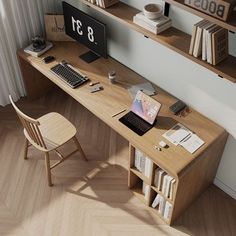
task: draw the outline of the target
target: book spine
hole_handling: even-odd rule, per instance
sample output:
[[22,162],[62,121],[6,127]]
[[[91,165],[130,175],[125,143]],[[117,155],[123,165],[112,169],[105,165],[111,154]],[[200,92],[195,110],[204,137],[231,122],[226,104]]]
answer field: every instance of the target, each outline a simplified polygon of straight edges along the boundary
[[156,168],[158,169],[155,169],[154,174],[155,172],[154,178],[154,182],[153,183],[155,187],[158,187],[158,180],[159,172],[160,168]]
[[158,210],[161,215],[165,214],[164,213],[165,204],[165,200],[161,195],[160,198],[159,209]]
[[172,204],[167,201],[166,201],[165,205],[164,209],[165,208],[164,210],[163,217],[168,220],[169,218],[170,220],[172,208]]
[[161,191],[162,185],[162,181],[164,173],[165,172],[161,169],[160,168],[158,179],[158,190]]
[[195,42],[196,34],[197,26],[194,25],[192,31],[191,42],[190,43],[189,54],[192,55],[193,55],[194,44]]
[[156,34],[159,34],[164,31],[171,27],[172,23],[173,22],[169,22],[159,28],[157,28]]
[[160,201],[160,196],[161,195],[157,194],[152,204],[152,208],[155,208],[159,205]]

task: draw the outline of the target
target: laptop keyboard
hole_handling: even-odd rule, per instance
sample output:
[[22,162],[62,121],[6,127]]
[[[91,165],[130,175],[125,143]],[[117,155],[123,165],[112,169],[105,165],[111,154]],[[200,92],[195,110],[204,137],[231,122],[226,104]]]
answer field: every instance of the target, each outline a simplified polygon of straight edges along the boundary
[[128,113],[119,119],[120,121],[131,129],[135,132],[140,135],[142,135],[152,127],[152,125],[151,125],[133,113],[131,112]]

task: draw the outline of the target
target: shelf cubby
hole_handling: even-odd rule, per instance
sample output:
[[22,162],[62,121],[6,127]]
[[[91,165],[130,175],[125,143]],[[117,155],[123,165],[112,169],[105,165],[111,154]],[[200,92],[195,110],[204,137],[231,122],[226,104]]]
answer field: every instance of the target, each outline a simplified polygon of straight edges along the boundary
[[[131,144],[130,147],[130,159],[129,163],[130,171],[134,173],[136,175],[146,183],[150,185],[151,185],[152,179],[153,167],[151,167],[150,175],[149,177],[147,176],[135,167],[135,146],[134,148]],[[145,156],[144,153],[143,155]]]
[[[200,57],[196,58],[189,54],[189,48],[191,39],[190,35],[184,32],[173,27],[170,28],[160,34],[156,35],[141,27],[133,23],[133,16],[137,14],[137,13],[141,11],[122,2],[120,2],[106,9],[100,8],[100,7],[85,0],[80,0],[81,2],[94,9],[112,18],[134,30],[155,41],[176,52],[189,59],[202,66],[215,73],[221,77],[229,80],[234,83],[236,82],[236,71],[235,67],[236,63],[236,58],[230,55],[229,54],[228,58],[218,64],[218,65],[214,66],[200,59]],[[204,16],[208,16],[206,14],[202,13]],[[227,24],[229,28],[230,24]],[[214,19],[218,21],[215,17]]]
[[[153,169],[153,173],[152,178],[151,187],[154,191],[158,193],[170,202],[173,203],[174,203],[175,194],[177,186],[177,181],[175,177],[174,180],[175,178],[175,183],[173,184],[172,197],[173,198],[166,197],[162,190],[163,185],[160,189],[160,190],[157,188],[159,187],[154,184],[155,178],[155,173],[156,169],[160,169],[158,168],[163,169],[161,168],[156,164],[154,163]],[[165,171],[166,174],[170,176],[172,176],[167,172]]]
[[145,182],[149,184],[150,184],[150,179],[149,179],[138,170],[134,167],[131,167],[130,170],[132,172]]
[[173,208],[173,203],[171,201],[167,200],[164,197],[164,207],[165,209],[165,205],[167,201],[172,205],[172,209],[170,215],[170,217],[169,218],[165,218],[163,214],[165,213],[163,212],[162,214],[158,209],[158,207],[154,208],[153,209],[152,204],[154,200],[157,195],[158,194],[159,194],[163,197],[160,193],[158,193],[152,189],[151,188],[150,195],[150,207],[155,214],[156,214],[163,220],[168,224],[169,224],[171,219]]
[[145,198],[145,196],[142,190],[143,188],[143,183],[144,181],[135,174],[132,172],[130,172],[129,175],[129,182],[128,184],[130,189],[136,197],[140,199],[145,205],[149,205],[150,203],[150,189],[147,196]]

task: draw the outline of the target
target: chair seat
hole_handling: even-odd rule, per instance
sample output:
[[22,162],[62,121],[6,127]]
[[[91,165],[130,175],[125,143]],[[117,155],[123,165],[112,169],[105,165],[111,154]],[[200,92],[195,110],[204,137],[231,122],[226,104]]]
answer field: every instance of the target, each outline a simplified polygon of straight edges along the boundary
[[40,124],[39,128],[41,132],[47,148],[47,152],[57,148],[65,143],[74,137],[76,133],[76,129],[73,124],[64,117],[58,113],[53,112],[45,115],[37,119],[40,123]]

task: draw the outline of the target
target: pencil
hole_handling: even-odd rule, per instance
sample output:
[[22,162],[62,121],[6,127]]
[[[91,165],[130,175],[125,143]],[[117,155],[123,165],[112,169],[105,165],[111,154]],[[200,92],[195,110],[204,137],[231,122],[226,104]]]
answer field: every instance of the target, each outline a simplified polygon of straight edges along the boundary
[[112,115],[112,117],[114,117],[126,111],[126,109],[124,109]]

